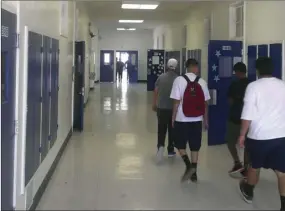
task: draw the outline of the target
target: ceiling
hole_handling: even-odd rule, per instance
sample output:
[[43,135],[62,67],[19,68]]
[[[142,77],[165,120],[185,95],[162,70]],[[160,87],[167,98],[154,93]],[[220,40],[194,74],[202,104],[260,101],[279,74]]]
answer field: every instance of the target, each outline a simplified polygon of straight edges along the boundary
[[[127,10],[121,9],[121,5],[122,1],[118,0],[102,0],[100,1],[96,0],[94,1],[84,1],[85,6],[88,10],[90,16],[93,22],[97,25],[99,29],[113,29],[125,27],[127,28],[148,29],[152,29],[160,25],[172,22],[183,20],[189,9],[192,2],[166,1],[161,2],[156,10]],[[135,19],[140,20],[144,20],[144,23],[140,24],[132,24],[118,23],[119,18],[120,19],[130,20]]]

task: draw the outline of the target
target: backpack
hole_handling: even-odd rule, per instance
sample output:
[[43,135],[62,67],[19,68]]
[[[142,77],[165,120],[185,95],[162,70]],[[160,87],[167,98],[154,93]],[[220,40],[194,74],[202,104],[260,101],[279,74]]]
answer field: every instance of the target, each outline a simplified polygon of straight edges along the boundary
[[182,108],[183,112],[186,117],[197,117],[201,116],[205,114],[205,98],[204,93],[201,86],[198,82],[200,78],[198,75],[196,78],[193,82],[186,76],[188,75],[183,75],[183,76],[187,82],[187,85],[185,90],[182,104]]

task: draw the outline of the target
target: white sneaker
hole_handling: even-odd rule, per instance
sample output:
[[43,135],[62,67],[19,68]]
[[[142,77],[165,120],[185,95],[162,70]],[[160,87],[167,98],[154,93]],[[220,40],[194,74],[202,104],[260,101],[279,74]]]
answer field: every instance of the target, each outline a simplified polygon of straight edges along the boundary
[[159,147],[158,151],[157,152],[157,162],[160,163],[162,162],[164,154],[164,147]]

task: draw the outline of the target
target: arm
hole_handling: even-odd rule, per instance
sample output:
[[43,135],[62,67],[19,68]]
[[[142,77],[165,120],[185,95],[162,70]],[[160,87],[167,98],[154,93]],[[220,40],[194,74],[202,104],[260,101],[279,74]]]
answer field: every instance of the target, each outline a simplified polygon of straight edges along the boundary
[[203,121],[205,129],[207,130],[209,126],[208,121],[208,101],[211,99],[209,91],[207,84],[206,82],[203,86],[202,84],[203,93],[204,91],[205,103],[205,112],[203,116]]
[[174,128],[174,124],[176,117],[179,105],[180,105],[180,100],[175,100],[174,98],[173,102],[173,106],[172,119],[172,125]]
[[229,106],[230,105],[234,104],[233,103],[233,82],[230,86],[227,94]]
[[158,92],[158,88],[156,87],[153,93],[153,100],[152,107],[153,111],[157,111],[157,104]]
[[181,94],[180,89],[180,82],[179,77],[175,79],[172,87],[170,98],[173,99],[173,103],[172,120],[172,125],[174,128],[174,123],[176,119],[177,111],[178,113],[178,108],[180,104],[180,102],[182,98],[180,92]]

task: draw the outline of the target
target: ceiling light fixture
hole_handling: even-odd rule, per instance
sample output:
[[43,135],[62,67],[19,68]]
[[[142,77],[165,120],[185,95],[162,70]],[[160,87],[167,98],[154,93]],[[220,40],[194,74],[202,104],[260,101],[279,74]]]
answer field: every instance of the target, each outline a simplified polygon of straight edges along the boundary
[[142,23],[145,21],[143,20],[119,20],[119,23]]
[[133,9],[148,10],[155,10],[158,6],[158,4],[125,4],[123,3],[121,8],[124,9]]
[[117,28],[118,31],[135,31],[137,29],[135,28]]

